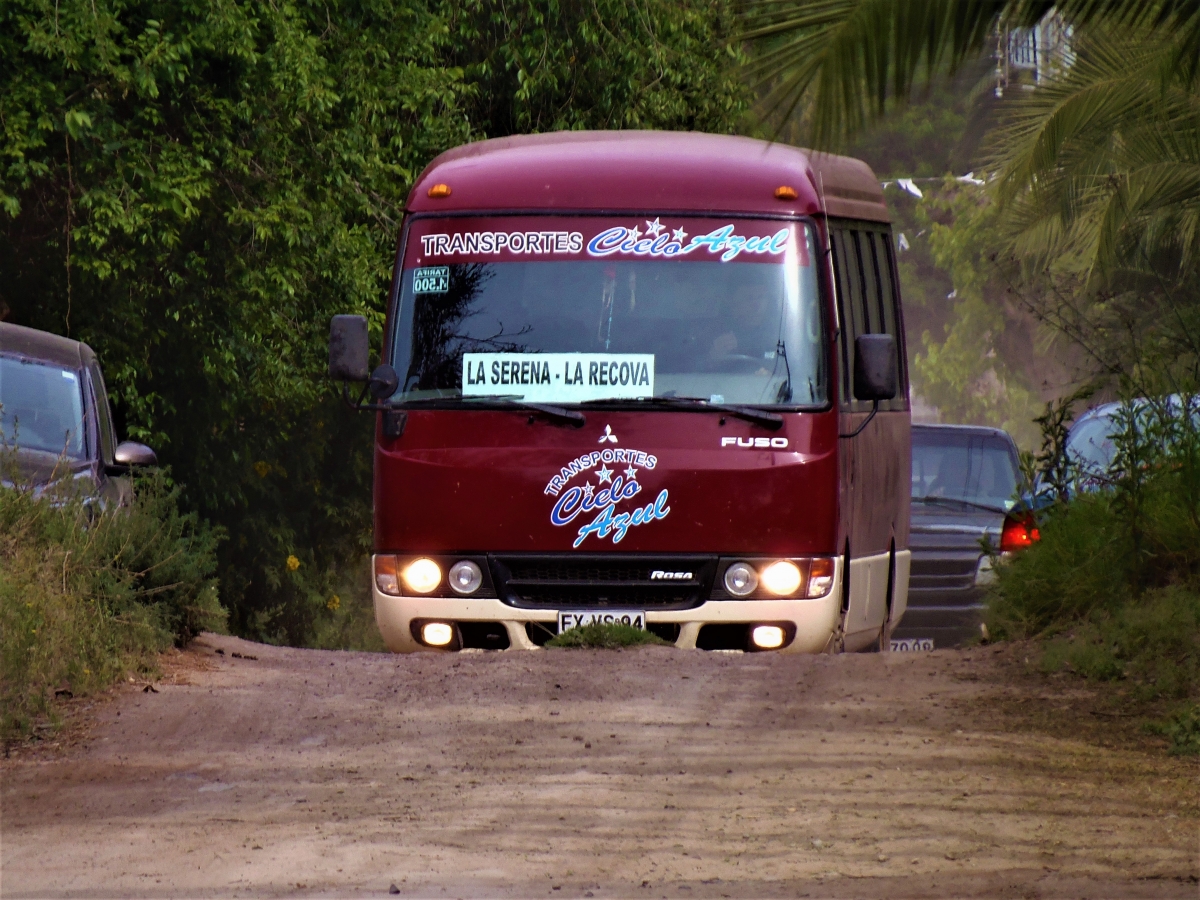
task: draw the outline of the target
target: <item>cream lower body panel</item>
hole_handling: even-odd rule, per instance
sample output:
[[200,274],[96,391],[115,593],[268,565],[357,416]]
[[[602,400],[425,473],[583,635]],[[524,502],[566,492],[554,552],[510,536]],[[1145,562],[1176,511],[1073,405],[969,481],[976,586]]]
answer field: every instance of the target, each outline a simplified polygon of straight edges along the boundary
[[[785,649],[773,652],[818,653],[827,649],[839,623],[843,566],[840,559],[835,562],[834,586],[824,598],[810,599],[709,601],[691,609],[666,611],[646,610],[647,623],[678,623],[681,627],[675,646],[684,649],[695,648],[700,629],[705,624],[791,622],[796,628],[795,638]],[[449,622],[496,622],[506,627],[511,649],[541,649],[527,637],[526,622],[557,623],[558,610],[515,608],[496,599],[436,598],[421,596],[391,596],[373,588],[375,617],[384,642],[392,652],[430,651],[413,637],[411,624],[414,619],[432,619]],[[871,636],[859,628],[856,641],[865,647],[878,635],[886,605],[887,554],[883,554],[882,586],[876,573],[878,557],[852,561],[851,608],[862,590],[867,610],[878,609]],[[903,567],[897,552],[896,597],[907,596],[907,550]],[[872,586],[881,591],[879,603],[871,603]],[[868,569],[859,564],[868,561],[874,564]]]

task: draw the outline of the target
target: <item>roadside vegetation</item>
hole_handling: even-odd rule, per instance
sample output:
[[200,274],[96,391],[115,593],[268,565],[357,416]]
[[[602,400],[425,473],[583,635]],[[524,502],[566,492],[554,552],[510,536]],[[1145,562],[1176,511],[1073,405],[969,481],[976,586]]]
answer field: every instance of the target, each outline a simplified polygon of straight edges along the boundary
[[547,642],[546,646],[552,648],[618,649],[625,647],[641,645],[668,645],[666,641],[649,631],[624,624],[596,623],[573,628],[555,636]]
[[1069,671],[1091,680],[1121,682],[1123,694],[1149,716],[1168,712],[1167,720],[1147,724],[1169,738],[1175,753],[1200,753],[1200,432],[1200,406],[1193,396],[1177,408],[1165,402],[1127,407],[1114,442],[1118,450],[1111,470],[1085,486],[1089,474],[1070,464],[1050,469],[1061,481],[1047,486],[1061,498],[1037,514],[1041,540],[996,569],[998,577],[988,615],[989,633],[996,638],[1039,638],[1043,648],[1041,664],[1044,671]]
[[179,512],[179,492],[161,472],[138,480],[134,499],[129,507],[101,509],[86,496],[63,487],[41,494],[18,487],[0,489],[0,740],[9,741],[53,721],[55,699],[94,693],[131,674],[152,674],[157,652],[185,642],[201,630],[223,630],[227,616],[219,603],[215,578],[217,533],[194,514]]

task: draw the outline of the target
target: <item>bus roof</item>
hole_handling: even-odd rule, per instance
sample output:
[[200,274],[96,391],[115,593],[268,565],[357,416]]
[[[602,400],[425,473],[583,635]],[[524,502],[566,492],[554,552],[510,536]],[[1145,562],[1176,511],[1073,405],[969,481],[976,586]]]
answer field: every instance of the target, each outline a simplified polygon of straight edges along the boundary
[[[525,211],[556,210],[818,215],[890,222],[881,187],[870,168],[859,160],[741,137],[687,132],[647,131],[572,131],[508,137],[467,144],[441,154],[427,166],[414,185],[405,207],[408,212]],[[774,190],[787,185],[798,194],[794,200],[777,200]],[[450,186],[450,196],[429,197],[429,189],[438,183]]]

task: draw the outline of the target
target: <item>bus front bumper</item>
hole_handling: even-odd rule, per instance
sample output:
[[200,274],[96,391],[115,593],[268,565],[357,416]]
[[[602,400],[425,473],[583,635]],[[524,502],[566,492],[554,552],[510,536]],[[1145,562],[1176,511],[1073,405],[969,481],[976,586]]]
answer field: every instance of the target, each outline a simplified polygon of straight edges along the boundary
[[[692,649],[713,643],[700,633],[705,626],[781,625],[790,638],[782,648],[771,652],[818,653],[827,649],[840,620],[840,577],[835,577],[834,585],[825,597],[812,599],[709,601],[693,608],[678,610],[646,610],[646,623],[649,630],[674,632],[674,625],[679,627],[673,644],[680,649]],[[422,622],[444,622],[458,627],[465,623],[483,623],[504,628],[508,648],[537,650],[544,639],[557,632],[558,610],[513,607],[497,599],[435,598],[419,596],[392,596],[373,588],[374,606],[377,624],[387,647],[397,653],[438,650],[421,643],[417,638]],[[736,629],[726,629],[724,633],[736,633]]]

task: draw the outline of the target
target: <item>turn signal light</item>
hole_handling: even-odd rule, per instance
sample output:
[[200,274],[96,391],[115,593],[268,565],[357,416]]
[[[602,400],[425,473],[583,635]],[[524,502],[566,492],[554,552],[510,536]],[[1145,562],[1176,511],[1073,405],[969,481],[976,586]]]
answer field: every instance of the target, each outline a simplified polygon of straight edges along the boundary
[[427,193],[430,198],[443,198],[451,195],[451,189],[447,184],[439,183],[430,187]]
[[378,590],[385,594],[397,596],[401,593],[396,568],[396,557],[389,555],[378,555],[374,560],[375,582]]
[[1033,512],[1010,513],[1005,519],[1001,535],[1000,548],[1001,552],[1013,552],[1025,549],[1040,540],[1040,534]]
[[441,569],[433,560],[426,558],[420,558],[410,563],[403,569],[401,576],[406,587],[419,594],[428,594],[437,588],[441,581]]
[[783,185],[776,188],[773,195],[776,199],[788,201],[796,200],[798,197],[798,191],[792,186]]
[[833,586],[834,574],[834,561],[831,557],[813,558],[810,563],[807,593],[807,598],[819,598],[827,595]]

